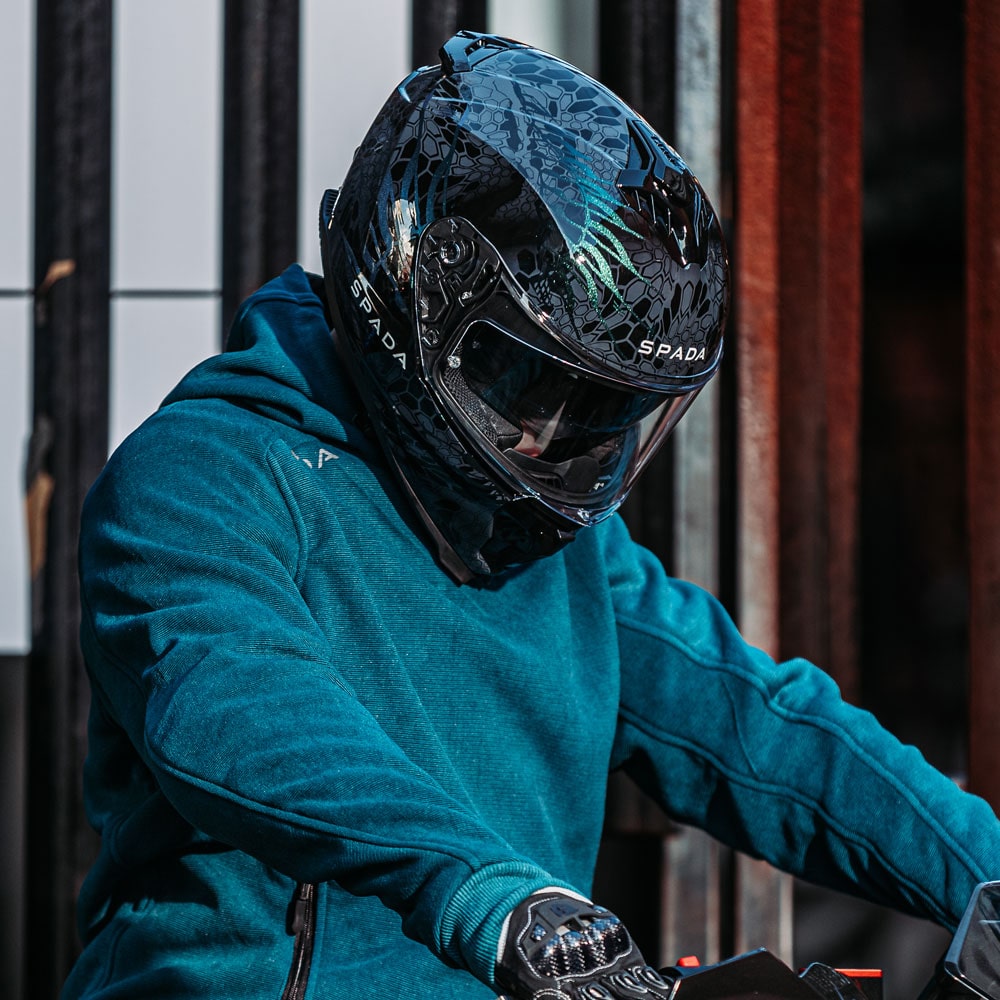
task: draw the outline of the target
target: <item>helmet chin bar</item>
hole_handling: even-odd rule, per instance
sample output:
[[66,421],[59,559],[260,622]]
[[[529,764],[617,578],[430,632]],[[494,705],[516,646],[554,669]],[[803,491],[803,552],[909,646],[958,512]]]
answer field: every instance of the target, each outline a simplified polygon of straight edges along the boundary
[[[460,517],[449,519],[440,513],[432,516],[410,484],[410,479],[389,451],[389,459],[410,501],[433,541],[440,566],[459,584],[482,584],[510,569],[554,554],[574,540],[579,526],[554,514],[532,497],[514,499],[494,509],[469,503]],[[456,522],[461,526],[450,540],[439,526],[439,522],[455,527]]]
[[566,493],[583,494],[593,489],[599,478],[601,469],[598,461],[589,455],[584,455],[556,463],[546,461],[527,454],[521,454],[509,448],[505,453],[513,463],[524,470],[535,483],[548,484],[555,490]]
[[491,568],[491,573],[497,573],[508,567],[522,565],[554,554],[574,540],[579,526],[559,517],[532,498],[522,498],[505,505],[493,516],[491,537],[480,547],[480,555]]

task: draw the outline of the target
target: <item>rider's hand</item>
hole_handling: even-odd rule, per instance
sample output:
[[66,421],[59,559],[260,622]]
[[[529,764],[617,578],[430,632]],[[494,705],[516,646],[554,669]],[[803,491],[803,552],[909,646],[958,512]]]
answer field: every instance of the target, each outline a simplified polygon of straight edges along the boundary
[[512,1000],[661,1000],[669,996],[670,986],[643,958],[621,921],[607,910],[556,890],[534,894],[514,909],[508,919],[500,945],[496,976],[498,984]]

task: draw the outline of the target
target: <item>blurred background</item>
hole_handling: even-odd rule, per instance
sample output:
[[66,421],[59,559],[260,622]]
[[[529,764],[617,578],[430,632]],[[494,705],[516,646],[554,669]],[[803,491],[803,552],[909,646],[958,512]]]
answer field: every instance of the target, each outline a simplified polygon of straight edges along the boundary
[[[76,642],[75,526],[82,497],[108,455],[196,361],[219,350],[238,301],[292,261],[319,270],[316,213],[324,188],[337,186],[364,131],[393,86],[461,27],[528,40],[577,64],[631,101],[690,162],[723,215],[731,243],[735,297],[725,372],[702,396],[624,509],[633,532],[673,570],[718,592],[750,639],[778,656],[807,655],[832,673],[849,699],[866,707],[958,781],[1000,803],[994,720],[1000,703],[1000,323],[1000,254],[993,245],[1000,212],[987,172],[1000,154],[1000,105],[990,75],[1000,59],[1000,32],[987,0],[932,4],[923,0],[742,0],[243,0],[4,0],[0,45],[0,749],[0,995],[53,998],[77,949],[72,900],[95,849],[79,797],[88,697]],[[674,826],[628,787],[613,780],[598,895],[625,915],[647,954],[666,964],[693,952],[706,961],[765,945],[789,962],[885,967],[888,1000],[915,996],[948,941],[940,930],[801,885]]]

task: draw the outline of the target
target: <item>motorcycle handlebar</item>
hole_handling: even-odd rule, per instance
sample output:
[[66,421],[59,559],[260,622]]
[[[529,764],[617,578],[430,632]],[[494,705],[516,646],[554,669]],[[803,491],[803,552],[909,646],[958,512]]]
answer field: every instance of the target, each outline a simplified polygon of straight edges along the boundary
[[[670,1000],[881,1000],[881,979],[870,979],[861,972],[847,972],[816,963],[797,974],[763,948],[708,966],[682,964],[662,970],[662,975],[672,984]],[[1000,882],[985,882],[976,887],[952,941],[918,1000],[1000,1000]]]

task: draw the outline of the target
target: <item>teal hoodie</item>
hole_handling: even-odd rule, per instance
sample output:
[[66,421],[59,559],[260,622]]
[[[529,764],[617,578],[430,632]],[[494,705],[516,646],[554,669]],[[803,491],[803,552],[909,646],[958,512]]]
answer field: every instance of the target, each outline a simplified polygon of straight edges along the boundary
[[607,774],[622,766],[675,818],[791,872],[954,927],[976,882],[1000,875],[1000,828],[988,805],[958,789],[864,713],[843,703],[827,674],[800,659],[778,664],[743,641],[720,605],[704,591],[666,576],[655,558],[631,541],[620,518],[582,532],[568,548],[489,587],[459,587],[439,568],[377,449],[356,425],[357,402],[339,371],[316,281],[294,266],[243,304],[225,353],[201,363],[111,458],[85,504],[81,537],[82,641],[93,689],[84,797],[103,846],[78,903],[84,950],[66,986],[65,997],[280,998],[296,968],[308,980],[308,998],[489,998],[501,921],[513,906],[536,888],[557,884],[588,893],[601,834]]

